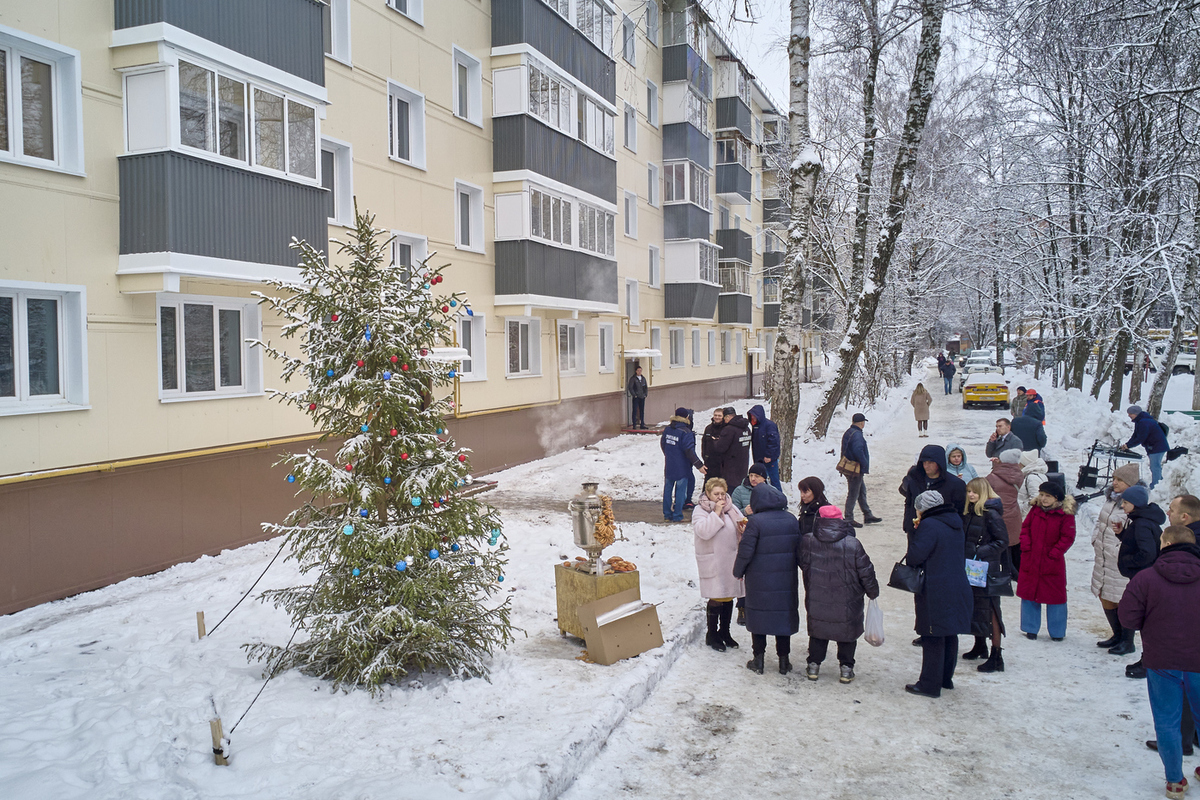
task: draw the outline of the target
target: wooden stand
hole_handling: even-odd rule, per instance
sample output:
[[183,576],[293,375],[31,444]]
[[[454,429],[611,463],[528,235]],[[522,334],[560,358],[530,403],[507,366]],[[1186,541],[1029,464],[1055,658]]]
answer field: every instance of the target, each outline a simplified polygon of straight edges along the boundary
[[198,639],[203,639],[206,635],[206,626],[204,612],[199,610],[196,615]]
[[582,639],[586,639],[583,626],[578,617],[577,611],[580,606],[629,589],[636,589],[640,592],[640,577],[638,571],[608,575],[596,575],[565,567],[560,564],[555,566],[558,626],[563,633],[568,633]]
[[221,721],[219,717],[210,720],[210,727],[215,765],[228,765],[229,763],[226,757],[222,753],[224,736]]

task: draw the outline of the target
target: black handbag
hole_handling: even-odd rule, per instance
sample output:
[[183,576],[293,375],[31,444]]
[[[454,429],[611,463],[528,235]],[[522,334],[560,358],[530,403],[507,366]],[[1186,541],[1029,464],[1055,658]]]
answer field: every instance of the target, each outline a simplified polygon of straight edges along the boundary
[[913,567],[909,565],[903,559],[894,565],[888,583],[889,587],[916,594],[923,592],[925,580],[925,571],[923,567]]
[[1013,575],[1007,549],[1002,555],[1000,560],[991,564],[988,571],[986,588],[988,596],[1003,596],[1010,597],[1014,596],[1014,590],[1012,584]]

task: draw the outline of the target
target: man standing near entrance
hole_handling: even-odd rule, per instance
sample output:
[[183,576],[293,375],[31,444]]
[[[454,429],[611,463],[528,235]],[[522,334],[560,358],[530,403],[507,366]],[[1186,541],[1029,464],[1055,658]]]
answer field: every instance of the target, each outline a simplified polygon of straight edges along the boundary
[[869,524],[881,522],[881,518],[874,516],[869,508],[865,489],[864,478],[869,472],[869,452],[863,431],[868,420],[862,413],[855,413],[852,418],[852,424],[842,436],[841,455],[851,461],[857,462],[861,467],[858,473],[844,472],[848,486],[844,512],[844,517],[854,528],[861,528],[862,524],[854,520],[854,510],[856,502],[861,508],[865,523]]
[[645,407],[645,401],[648,394],[648,386],[640,365],[635,368],[634,374],[629,378],[626,388],[627,394],[632,398],[632,415],[631,428],[645,430],[646,426],[644,421]]

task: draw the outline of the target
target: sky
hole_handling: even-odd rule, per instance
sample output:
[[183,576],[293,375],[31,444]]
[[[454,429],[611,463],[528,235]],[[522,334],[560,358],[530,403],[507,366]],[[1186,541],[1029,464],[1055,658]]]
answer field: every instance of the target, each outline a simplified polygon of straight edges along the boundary
[[[786,0],[750,0],[751,9],[754,13],[754,22],[746,21],[745,0],[707,0],[705,4],[728,40],[743,58],[746,64],[760,84],[777,105],[778,111],[786,111],[788,76],[786,45],[789,29],[790,3]],[[734,1],[737,5],[736,21],[730,20]]]

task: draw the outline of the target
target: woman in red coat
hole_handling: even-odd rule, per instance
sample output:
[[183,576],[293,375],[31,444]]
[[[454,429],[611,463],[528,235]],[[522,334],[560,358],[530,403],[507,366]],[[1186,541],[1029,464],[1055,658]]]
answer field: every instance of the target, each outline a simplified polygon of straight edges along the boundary
[[1045,482],[1040,485],[1032,507],[1021,526],[1020,542],[1021,556],[1017,593],[1021,600],[1021,628],[1029,639],[1036,639],[1041,626],[1041,606],[1046,605],[1046,623],[1052,640],[1061,641],[1066,634],[1067,604],[1065,553],[1075,540],[1075,502],[1057,483]]

